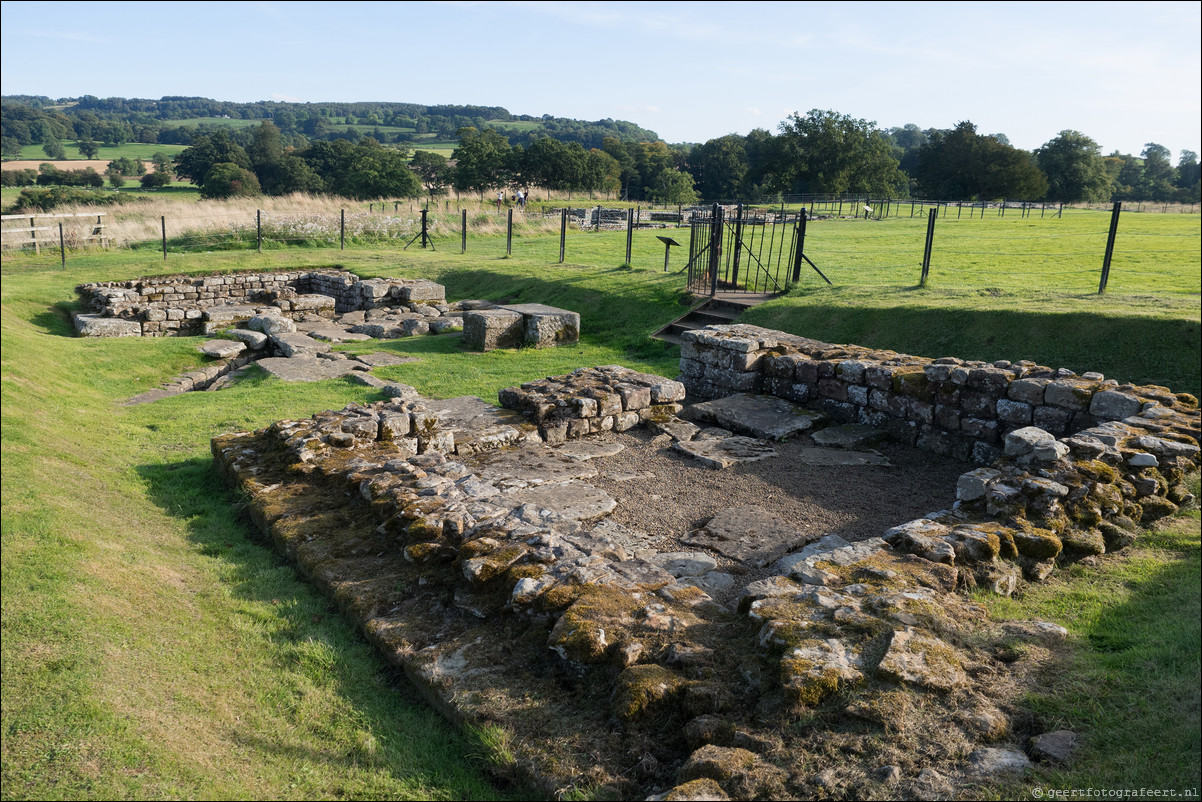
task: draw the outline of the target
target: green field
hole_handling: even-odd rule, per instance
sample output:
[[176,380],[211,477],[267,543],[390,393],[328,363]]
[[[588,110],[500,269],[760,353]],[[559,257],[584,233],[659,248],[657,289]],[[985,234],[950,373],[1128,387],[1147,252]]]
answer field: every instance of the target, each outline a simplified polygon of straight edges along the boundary
[[[471,393],[493,401],[500,387],[589,365],[618,363],[673,376],[680,351],[647,336],[687,308],[680,257],[663,273],[663,247],[649,230],[637,232],[633,268],[624,268],[624,233],[572,234],[565,264],[559,266],[557,235],[530,231],[515,239],[514,255],[506,259],[501,235],[472,236],[463,255],[453,231],[439,236],[435,251],[401,250],[398,244],[181,254],[118,250],[70,254],[66,271],[53,258],[7,257],[2,266],[3,469],[0,766],[4,798],[492,798],[508,794],[489,785],[484,773],[489,746],[453,730],[418,700],[340,615],[258,537],[212,470],[209,438],[378,397],[376,391],[337,379],[301,386],[257,377],[220,392],[190,393],[136,408],[120,402],[201,363],[194,338],[83,340],[69,336],[75,284],[150,275],[341,265],[362,275],[427,277],[445,284],[450,299],[473,297],[544,303],[582,311],[581,343],[576,347],[466,355],[453,334],[381,345],[421,360],[379,372],[437,397]],[[758,309],[750,319],[820,339],[861,342],[923,354],[1035,360],[1048,364],[1099,368],[1118,378],[1162,381],[1175,389],[1199,392],[1199,311],[1196,264],[1182,256],[1170,265],[1128,264],[1130,275],[1162,276],[1157,286],[1097,294],[1049,287],[1041,276],[1000,292],[948,287],[942,278],[917,291],[914,269],[854,283],[852,261],[822,264],[839,286],[829,290],[811,273],[788,295]],[[1057,782],[1086,781],[1112,756],[1111,742],[1137,714],[1152,753],[1165,727],[1174,729],[1162,752],[1125,762],[1105,776],[1119,786],[1161,787],[1169,767],[1197,773],[1197,738],[1175,728],[1197,726],[1198,528],[1196,516],[1178,533],[1150,539],[1110,590],[1091,594],[1098,614],[1062,615],[1075,650],[1061,659],[1081,681],[1064,700],[1031,700],[1041,723],[1070,719],[1088,731],[1082,774],[1057,775]],[[1147,682],[1144,651],[1125,662],[1111,660],[1111,596],[1123,604],[1174,612],[1174,643],[1194,643],[1193,660],[1169,661]],[[1118,707],[1107,717],[1088,717],[1088,679],[1097,675],[1117,691]],[[1095,573],[1065,572],[1054,596],[1089,593]],[[818,231],[816,239],[851,242],[855,223],[846,232]],[[1181,240],[1197,251],[1196,220]],[[1154,615],[1138,638],[1159,637]]]
[[189,126],[197,127],[201,125],[212,126],[220,126],[238,129],[256,127],[267,120],[267,118],[257,118],[247,119],[235,118],[206,117],[202,118],[189,118],[174,120],[162,120],[162,126],[175,128]]
[[[96,160],[112,160],[123,157],[143,160],[149,162],[155,153],[163,153],[174,158],[187,147],[183,145],[132,143],[127,143],[116,147],[106,147],[101,144]],[[54,161],[47,157],[41,145],[28,145],[23,147],[17,160]],[[66,158],[70,160],[80,160],[84,158],[73,142],[63,142]]]

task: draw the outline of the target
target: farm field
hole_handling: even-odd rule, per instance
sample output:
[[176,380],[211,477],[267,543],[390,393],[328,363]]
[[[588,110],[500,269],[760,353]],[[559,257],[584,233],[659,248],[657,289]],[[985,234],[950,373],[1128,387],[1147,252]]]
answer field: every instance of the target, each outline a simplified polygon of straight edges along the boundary
[[[656,231],[636,231],[633,267],[624,267],[624,232],[571,233],[566,262],[558,266],[558,231],[522,228],[509,258],[496,216],[476,212],[466,255],[450,222],[440,223],[433,251],[400,250],[401,238],[267,250],[171,251],[117,249],[69,253],[65,271],[55,258],[6,257],[1,266],[3,372],[3,635],[2,774],[5,797],[524,798],[524,789],[498,790],[486,771],[503,771],[504,753],[487,733],[459,734],[428,709],[319,595],[252,532],[211,468],[210,437],[376,398],[375,391],[336,379],[305,386],[254,378],[217,393],[190,393],[142,407],[123,407],[120,402],[200,363],[195,338],[84,341],[69,335],[75,284],[148,275],[340,265],[361,274],[426,277],[447,285],[448,296],[546,303],[583,312],[579,347],[465,355],[452,334],[386,344],[422,360],[387,374],[438,398],[468,393],[493,401],[500,387],[589,365],[618,363],[672,377],[680,351],[647,335],[687,309],[679,254],[666,274]],[[748,314],[748,321],[836,342],[852,341],[926,355],[1034,360],[1199,393],[1198,230],[1140,220],[1131,225],[1172,253],[1122,262],[1119,248],[1107,295],[1095,295],[1100,256],[1079,258],[1095,277],[1060,288],[1039,272],[1016,277],[1037,259],[1023,250],[1002,268],[934,262],[928,288],[916,288],[919,253],[908,263],[893,264],[911,245],[909,228],[835,221],[813,227],[813,257],[837,285],[829,289],[810,271],[790,293]],[[1114,561],[1118,579],[1104,582],[1088,570],[1066,572],[1050,592],[1008,606],[983,598],[1000,616],[1049,616],[1070,628],[1070,642],[1048,674],[1083,678],[1060,697],[1033,699],[1034,716],[1089,732],[1080,772],[1038,775],[1061,788],[1103,778],[1110,786],[1158,787],[1165,770],[1196,785],[1199,556],[1198,517],[1193,513]],[[1163,610],[1174,610],[1169,662],[1153,649],[1120,661],[1114,654],[1113,607],[1146,611],[1124,622],[1123,639],[1160,642]],[[1014,246],[985,220],[968,249],[1005,251]],[[1094,235],[1102,214],[1055,230],[1066,245]],[[1089,677],[1105,683],[1108,712],[1090,699]],[[1123,761],[1113,761],[1112,738],[1122,732]],[[987,797],[1008,798],[1015,789],[983,789]],[[1163,665],[1150,682],[1143,660]],[[254,205],[228,211],[253,217]]]
[[67,159],[55,161],[46,157],[41,145],[28,145],[23,147],[19,158],[3,160],[3,168],[7,170],[31,168],[36,169],[40,164],[48,162],[62,169],[82,169],[91,166],[102,172],[109,162],[118,158],[144,159],[147,169],[152,170],[154,166],[149,163],[154,154],[161,152],[173,157],[187,148],[183,145],[135,143],[128,143],[115,147],[106,147],[101,145],[96,159],[90,160],[84,159],[75,144],[64,140],[63,146]]

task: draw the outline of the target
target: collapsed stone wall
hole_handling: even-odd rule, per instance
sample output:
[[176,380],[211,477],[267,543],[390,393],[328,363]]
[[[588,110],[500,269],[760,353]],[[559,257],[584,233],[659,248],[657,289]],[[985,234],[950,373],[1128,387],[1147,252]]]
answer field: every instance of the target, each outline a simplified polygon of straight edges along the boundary
[[1033,425],[1058,438],[1112,421],[1122,421],[1152,407],[1196,409],[1198,399],[1157,386],[1136,386],[1106,379],[1102,374],[1049,368],[1029,361],[969,361],[951,357],[932,359],[854,345],[834,345],[759,327],[739,324],[715,326],[683,333],[679,377],[692,395],[709,399],[740,393],[765,393],[819,409],[841,423],[860,423],[888,430],[893,439],[945,456],[987,464],[1001,455],[1000,445],[1007,433]]
[[84,312],[76,316],[76,328],[83,336],[189,336],[212,333],[254,316],[257,307],[275,306],[286,317],[309,313],[327,317],[348,312],[386,307],[436,305],[446,302],[443,286],[425,279],[380,278],[363,280],[346,271],[331,269],[269,273],[249,273],[199,277],[185,276],[145,278],[121,282],[99,282],[76,286]]

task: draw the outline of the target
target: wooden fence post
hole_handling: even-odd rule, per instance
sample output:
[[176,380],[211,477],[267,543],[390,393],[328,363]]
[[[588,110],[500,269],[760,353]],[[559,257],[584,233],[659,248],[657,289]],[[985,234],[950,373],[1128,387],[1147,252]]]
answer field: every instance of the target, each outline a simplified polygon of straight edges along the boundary
[[345,209],[340,209],[340,250],[345,250]]
[[262,253],[262,241],[261,218],[261,210],[256,210],[256,222],[257,244],[257,249],[259,253]]
[[461,213],[461,253],[466,253],[467,235],[467,210],[462,208]]
[[60,256],[61,264],[65,269],[65,241],[62,221],[58,225],[59,230],[60,248]]
[[513,219],[513,210],[511,207],[508,211],[507,220],[507,256],[512,254]]
[[161,216],[162,246],[163,258],[165,262],[167,259],[167,242],[165,224],[165,216]]

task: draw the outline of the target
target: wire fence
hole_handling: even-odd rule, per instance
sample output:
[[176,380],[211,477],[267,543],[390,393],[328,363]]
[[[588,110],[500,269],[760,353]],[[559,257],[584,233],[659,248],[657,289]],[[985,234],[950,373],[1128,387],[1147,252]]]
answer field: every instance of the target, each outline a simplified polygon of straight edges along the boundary
[[[690,220],[702,207],[610,209],[600,206],[525,209],[472,203],[468,209],[387,202],[354,209],[329,208],[305,212],[276,212],[249,208],[155,217],[113,214],[105,218],[103,242],[96,239],[96,215],[41,221],[26,215],[3,225],[21,234],[5,238],[4,261],[7,266],[66,264],[71,257],[103,246],[158,253],[167,261],[174,255],[236,250],[257,251],[293,248],[430,250],[477,256],[513,256],[552,263],[597,261],[682,272],[690,248],[673,249],[660,238],[666,235],[686,247]],[[805,207],[810,217],[803,254],[838,286],[903,287],[921,284],[925,263],[932,287],[990,290],[1023,288],[1075,292],[1097,291],[1106,255],[1111,214],[1105,212],[1025,204],[1004,211],[983,205],[912,202],[888,203],[870,214],[838,215],[839,200],[811,198]],[[1110,291],[1202,293],[1202,217],[1130,213],[1124,208],[1113,247]],[[791,225],[800,206],[783,205],[764,210],[765,218]],[[35,249],[28,242],[30,228],[46,228],[53,236]],[[821,281],[806,268],[798,282]],[[929,253],[925,241],[934,216]]]

